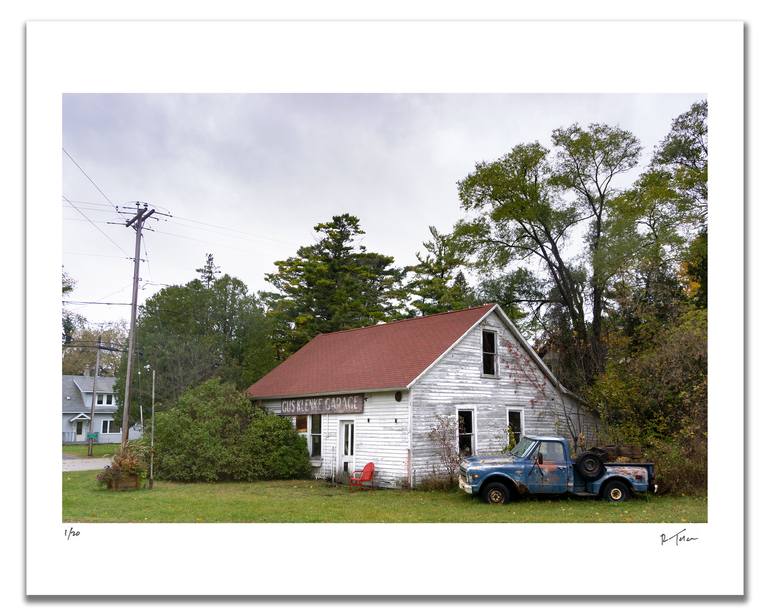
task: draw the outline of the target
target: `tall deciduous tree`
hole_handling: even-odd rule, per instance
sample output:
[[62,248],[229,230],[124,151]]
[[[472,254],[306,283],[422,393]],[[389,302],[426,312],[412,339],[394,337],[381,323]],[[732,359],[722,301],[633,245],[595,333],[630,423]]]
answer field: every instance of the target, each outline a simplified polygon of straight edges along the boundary
[[392,257],[367,251],[358,238],[364,234],[358,218],[350,214],[341,214],[313,228],[321,237],[314,245],[300,247],[295,256],[275,263],[277,271],[265,277],[278,291],[262,294],[269,307],[269,316],[274,324],[277,355],[282,358],[301,347],[317,334],[370,325],[394,319],[403,314],[405,293],[401,285],[404,275],[403,270],[394,266]]
[[[210,378],[218,377],[241,388],[245,388],[271,369],[275,364],[269,324],[262,305],[242,281],[229,275],[215,276],[218,269],[208,255],[204,269],[213,274],[205,280],[195,279],[186,284],[166,287],[148,299],[140,308],[136,331],[138,355],[136,362],[137,372],[133,379],[136,402],[131,408],[138,409],[139,396],[148,405],[150,392],[150,372],[143,367],[148,365],[156,370],[156,402],[160,410],[174,403],[183,391]],[[125,360],[118,374],[117,391],[123,391],[125,372]]]
[[114,376],[118,373],[121,362],[122,350],[126,342],[127,334],[127,325],[125,321],[118,321],[97,327],[88,324],[80,325],[73,333],[75,344],[65,346],[62,358],[62,374],[81,374],[92,369],[95,364],[96,347],[100,337],[104,348],[101,353],[100,360],[100,376]]
[[568,127],[555,130],[552,134],[552,140],[556,150],[556,169],[552,180],[553,184],[575,195],[574,206],[579,215],[590,222],[590,229],[586,238],[586,259],[590,271],[588,283],[590,298],[591,348],[593,360],[597,371],[603,367],[605,350],[602,335],[603,314],[605,307],[606,293],[610,280],[622,266],[622,253],[616,250],[608,236],[607,223],[611,201],[619,192],[615,181],[618,176],[634,168],[638,163],[641,147],[637,138],[630,132],[603,124],[590,124],[586,130],[575,124]]

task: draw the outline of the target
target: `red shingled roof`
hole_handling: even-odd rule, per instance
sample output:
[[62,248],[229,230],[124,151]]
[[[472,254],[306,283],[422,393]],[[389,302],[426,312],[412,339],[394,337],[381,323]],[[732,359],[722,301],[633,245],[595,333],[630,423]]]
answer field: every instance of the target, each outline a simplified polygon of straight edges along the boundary
[[384,390],[405,388],[475,324],[494,308],[494,304],[367,327],[319,335],[246,390],[249,396],[256,399],[306,396],[337,393]]

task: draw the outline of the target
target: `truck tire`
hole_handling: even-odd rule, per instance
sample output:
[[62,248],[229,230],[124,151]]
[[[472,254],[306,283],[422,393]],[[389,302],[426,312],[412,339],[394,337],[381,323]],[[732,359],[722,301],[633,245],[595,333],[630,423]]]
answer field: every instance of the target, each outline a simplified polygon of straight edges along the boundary
[[604,474],[605,468],[600,456],[596,453],[589,451],[580,454],[577,458],[575,464],[576,471],[585,479],[591,481],[596,480]]
[[609,480],[603,487],[602,493],[605,500],[612,502],[624,502],[630,495],[630,491],[627,484],[625,482],[618,480]]
[[490,504],[507,504],[510,500],[510,490],[505,484],[498,482],[491,482],[484,487],[483,494],[485,501]]

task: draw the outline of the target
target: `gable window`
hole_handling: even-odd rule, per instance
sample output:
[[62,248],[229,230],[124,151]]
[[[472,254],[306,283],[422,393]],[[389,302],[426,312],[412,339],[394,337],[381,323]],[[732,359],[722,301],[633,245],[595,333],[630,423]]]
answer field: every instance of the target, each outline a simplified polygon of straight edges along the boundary
[[105,405],[113,405],[113,395],[111,394],[105,394]]
[[482,371],[483,375],[492,376],[497,376],[497,337],[496,332],[484,330],[482,332]]
[[460,456],[465,457],[473,455],[475,450],[474,441],[474,435],[473,408],[458,408],[457,413],[458,439],[458,449]]
[[116,421],[112,420],[102,420],[102,428],[101,432],[105,434],[117,434],[121,432],[121,428]]
[[98,405],[104,405],[104,395],[102,394],[97,394],[96,403]]

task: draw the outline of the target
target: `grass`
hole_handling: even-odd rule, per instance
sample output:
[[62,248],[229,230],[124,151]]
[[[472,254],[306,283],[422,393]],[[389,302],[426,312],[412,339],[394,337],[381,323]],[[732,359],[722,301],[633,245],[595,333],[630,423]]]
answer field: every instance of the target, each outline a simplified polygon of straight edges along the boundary
[[[94,444],[93,451],[94,457],[111,457],[116,453],[120,446],[119,444],[105,443],[98,444]],[[88,449],[88,445],[83,443],[79,443],[77,444],[66,444],[62,446],[63,453],[83,458],[87,457]]]
[[620,504],[575,498],[525,499],[506,506],[490,506],[459,491],[437,492],[382,490],[351,492],[345,487],[338,487],[319,481],[283,481],[244,483],[190,484],[156,481],[154,489],[117,492],[109,491],[95,483],[96,471],[63,472],[63,522],[707,522],[707,501],[705,497],[659,496],[632,499]]

